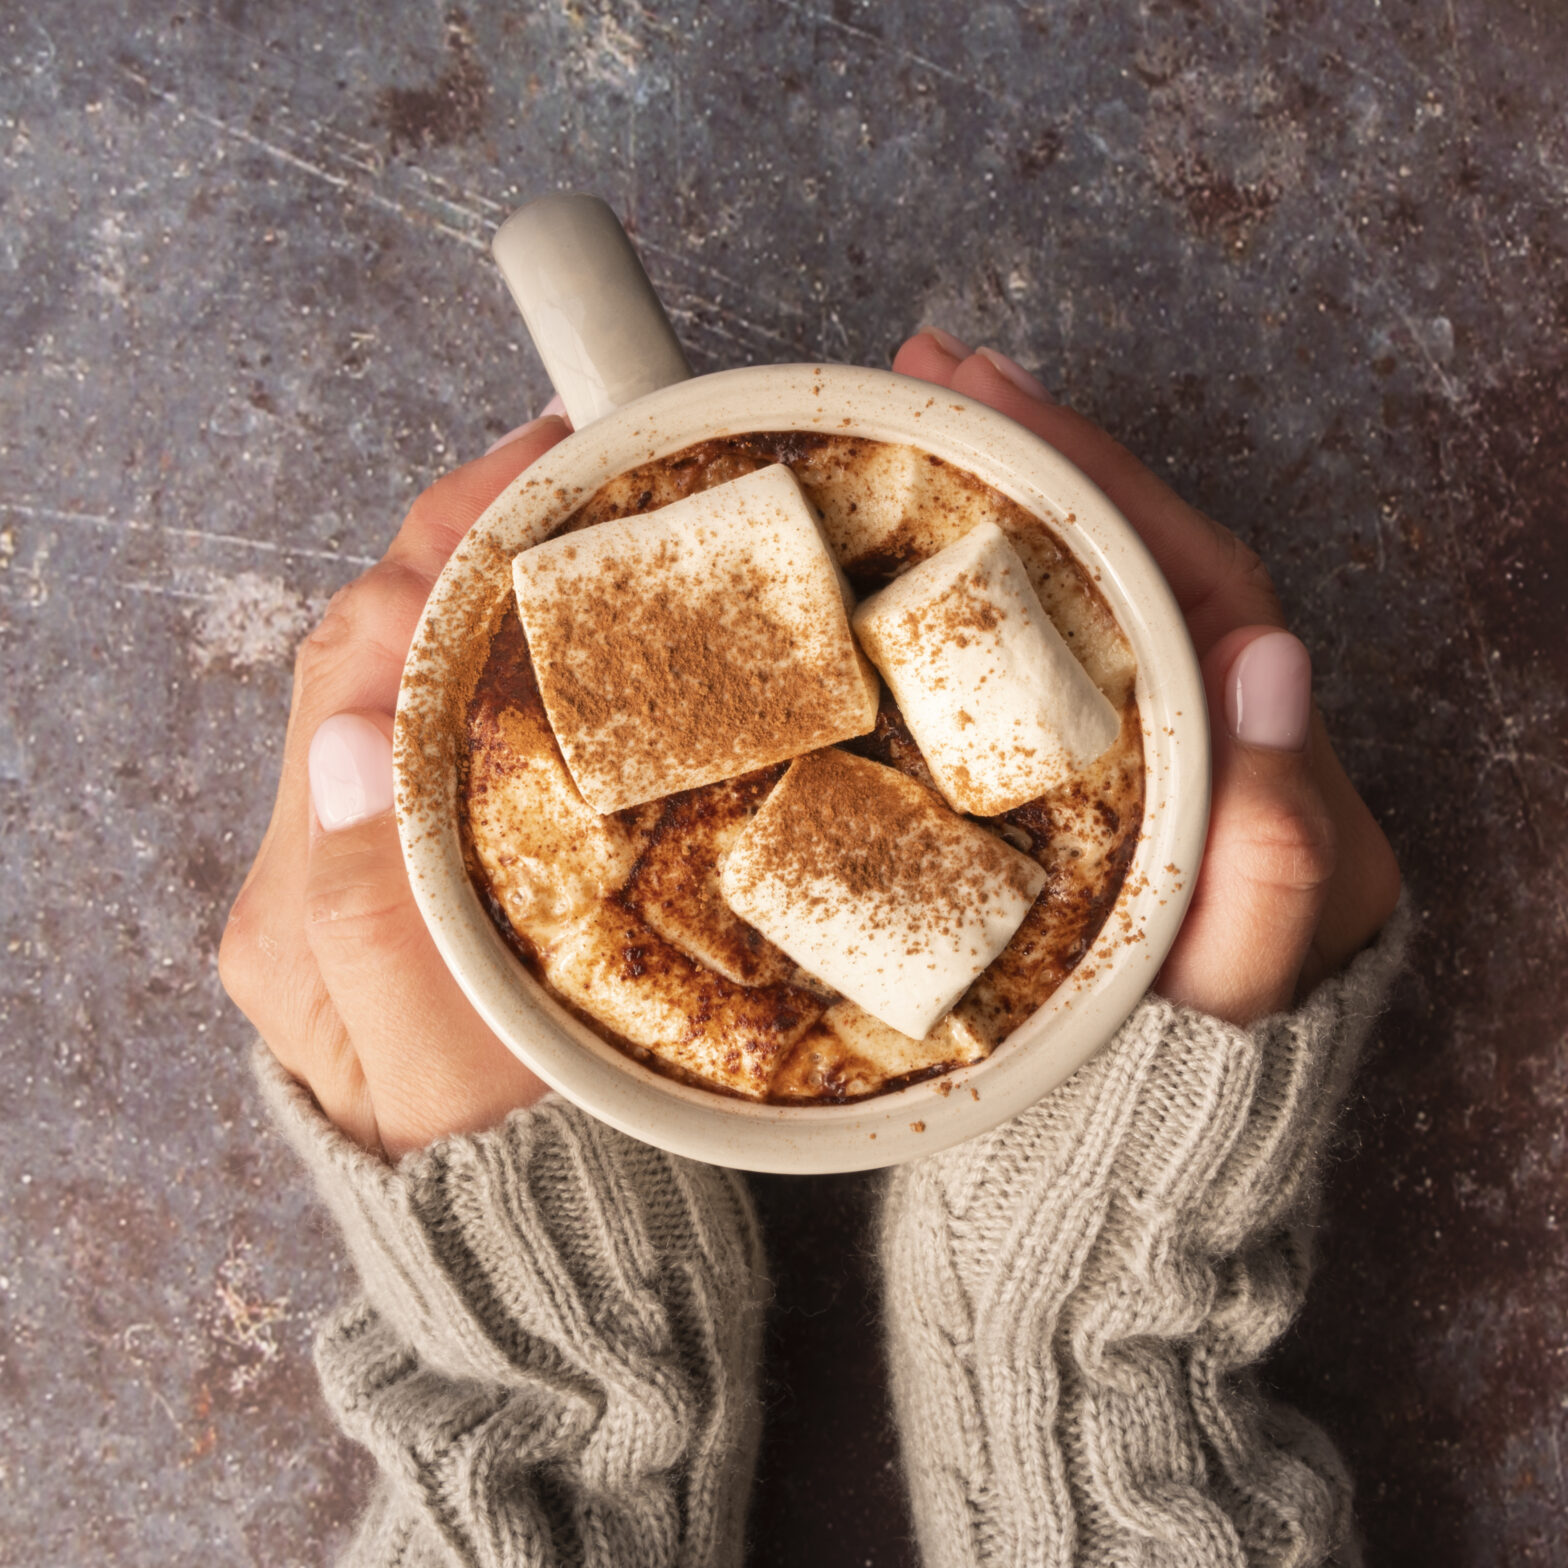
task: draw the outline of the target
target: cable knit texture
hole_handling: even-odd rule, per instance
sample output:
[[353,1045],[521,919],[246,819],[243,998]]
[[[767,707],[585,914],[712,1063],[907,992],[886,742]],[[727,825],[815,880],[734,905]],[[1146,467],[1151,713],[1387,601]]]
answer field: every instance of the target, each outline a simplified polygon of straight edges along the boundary
[[484,1134],[446,1139],[390,1168],[341,1136],[264,1049],[255,1064],[268,1104],[344,1230],[365,1294],[324,1324],[315,1349],[325,1397],[346,1432],[371,1450],[381,1471],[378,1489],[345,1562],[370,1568],[440,1565],[716,1568],[739,1562],[759,1425],[757,1381],[764,1281],[756,1221],[742,1178],[641,1145],[553,1097]]
[[[892,1388],[925,1568],[1124,1565],[1277,1568],[1356,1563],[1348,1476],[1322,1433],[1261,1395],[1248,1374],[1297,1311],[1307,1281],[1315,1170],[1356,1059],[1403,951],[1403,909],[1378,944],[1296,1010],[1245,1031],[1149,997],[1106,1049],[1034,1109],[980,1138],[891,1174],[881,1230]],[[347,1562],[373,1568],[437,1565],[722,1565],[738,1563],[758,1434],[757,1380],[764,1281],[756,1221],[741,1176],[679,1159],[625,1137],[554,1097],[485,1134],[450,1138],[391,1167],[348,1142],[263,1049],[256,1068],[274,1114],[313,1172],[351,1247],[365,1295],[325,1324],[316,1349],[325,1395],[345,1430],[375,1455],[382,1479]]]
[[1120,1565],[1278,1568],[1357,1563],[1348,1475],[1330,1443],[1313,1425],[1260,1395],[1249,1371],[1293,1319],[1307,1284],[1316,1167],[1358,1054],[1402,956],[1408,919],[1402,910],[1378,944],[1296,1010],[1243,1030],[1150,996],[1105,1050],[1032,1110],[976,1140],[897,1170],[888,1183],[881,1240],[892,1387],[917,1532],[926,1568]]

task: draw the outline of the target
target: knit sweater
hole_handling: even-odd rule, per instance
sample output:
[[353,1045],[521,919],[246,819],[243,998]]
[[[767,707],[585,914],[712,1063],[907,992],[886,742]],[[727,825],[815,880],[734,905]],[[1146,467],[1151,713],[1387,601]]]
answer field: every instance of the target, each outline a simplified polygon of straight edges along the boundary
[[742,1176],[663,1153],[622,1135],[553,1096],[482,1134],[449,1137],[391,1167],[342,1136],[263,1049],[255,1064],[273,1115],[308,1165],[344,1233],[364,1294],[327,1320],[317,1337],[316,1358],[326,1401],[344,1430],[374,1455],[380,1481],[345,1563],[373,1568],[450,1565],[714,1568],[739,1562],[747,1492],[760,1432],[757,1388],[765,1282],[755,1215]]
[[[1316,1168],[1358,1054],[1401,958],[1406,920],[1401,913],[1376,945],[1294,1011],[1243,1030],[1149,996],[1099,1055],[1033,1109],[976,1140],[891,1172],[879,1227],[891,1382],[918,1539],[926,1566],[1356,1564],[1348,1476],[1328,1440],[1302,1417],[1262,1397],[1249,1373],[1298,1310],[1308,1276]],[[449,1564],[677,1568],[739,1563],[759,1426],[758,1367],[766,1286],[758,1228],[743,1178],[638,1144],[553,1096],[484,1134],[450,1137],[390,1167],[341,1136],[263,1050],[257,1072],[276,1120],[308,1164],[357,1264],[364,1294],[324,1324],[315,1351],[326,1400],[345,1430],[375,1455],[380,1481],[346,1562],[380,1568]]]

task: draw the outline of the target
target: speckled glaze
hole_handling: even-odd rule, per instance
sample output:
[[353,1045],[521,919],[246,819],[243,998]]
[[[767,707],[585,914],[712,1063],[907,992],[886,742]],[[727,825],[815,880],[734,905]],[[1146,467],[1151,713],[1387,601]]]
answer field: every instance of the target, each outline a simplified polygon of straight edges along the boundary
[[[401,688],[396,753],[400,831],[414,893],[438,947],[472,1003],[510,1048],[559,1092],[631,1135],[696,1159],[745,1169],[803,1174],[865,1169],[895,1164],[972,1137],[1034,1103],[1103,1045],[1149,987],[1184,915],[1207,828],[1208,733],[1201,679],[1182,617],[1157,567],[1125,519],[1081,472],[1033,435],[978,402],[890,373],[825,364],[738,369],[667,387],[598,420],[549,452],[495,501],[452,558],[427,603]],[[916,445],[974,474],[1051,523],[1100,588],[1138,658],[1137,697],[1145,728],[1146,805],[1141,837],[1115,909],[1077,971],[986,1060],[939,1079],[846,1105],[784,1106],[750,1103],[672,1082],[624,1055],[555,1003],[507,948],[470,884],[462,859],[455,773],[430,766],[420,737],[457,732],[468,693],[459,675],[466,657],[450,630],[510,598],[510,556],[547,537],[583,500],[613,475],[710,437],[793,427]]]

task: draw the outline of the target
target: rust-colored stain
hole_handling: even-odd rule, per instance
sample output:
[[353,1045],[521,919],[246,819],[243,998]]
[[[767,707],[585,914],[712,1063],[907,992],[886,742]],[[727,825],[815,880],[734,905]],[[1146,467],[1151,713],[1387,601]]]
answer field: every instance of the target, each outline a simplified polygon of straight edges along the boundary
[[491,90],[487,75],[476,53],[475,42],[469,18],[463,10],[455,7],[446,14],[445,43],[450,62],[429,85],[421,87],[386,86],[379,95],[379,117],[387,131],[390,149],[393,154],[468,142],[480,136],[484,130],[486,109]]

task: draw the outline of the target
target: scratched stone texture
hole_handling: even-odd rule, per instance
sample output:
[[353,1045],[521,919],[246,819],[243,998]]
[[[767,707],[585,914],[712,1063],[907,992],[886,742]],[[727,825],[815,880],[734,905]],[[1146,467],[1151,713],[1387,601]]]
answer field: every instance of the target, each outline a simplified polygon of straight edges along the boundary
[[[1335,1433],[1358,1475],[1360,1518],[1372,1562],[1480,1565],[1568,1563],[1568,1261],[1565,1236],[1568,576],[1568,15],[1556,0],[1242,0],[871,5],[852,0],[558,0],[462,13],[438,3],[12,1],[0,8],[0,936],[0,1564],[321,1563],[343,1545],[371,1471],[324,1418],[308,1359],[312,1329],[352,1281],[297,1169],[257,1116],[243,1020],[224,1003],[212,961],[226,910],[267,820],[294,645],[330,593],[377,555],[415,492],[542,404],[549,392],[484,248],[511,206],[554,186],[597,189],[627,218],[698,369],[816,357],[878,365],[923,320],[1011,352],[1264,552],[1317,663],[1319,693],[1351,771],[1395,839],[1420,919],[1414,968],[1361,1076],[1330,1175],[1315,1294],[1268,1375]],[[758,1181],[779,1283],[770,1339],[768,1431],[751,1554],[757,1564],[912,1565],[876,1342],[876,1303],[865,1236],[874,1180]]]

